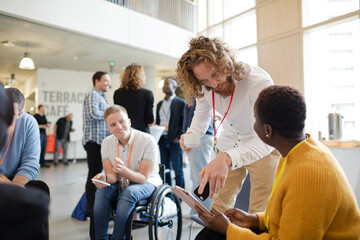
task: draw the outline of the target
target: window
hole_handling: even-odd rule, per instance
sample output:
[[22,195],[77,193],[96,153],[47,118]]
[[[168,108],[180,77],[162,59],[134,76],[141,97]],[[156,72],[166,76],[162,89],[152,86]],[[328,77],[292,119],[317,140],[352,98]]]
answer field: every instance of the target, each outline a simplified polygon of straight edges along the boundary
[[257,53],[257,49],[254,45],[254,47],[250,47],[243,49],[239,51],[238,52],[236,59],[239,61],[254,65],[258,65],[258,58]]
[[226,19],[234,16],[251,8],[255,7],[255,0],[240,0],[242,1],[236,0],[225,0],[224,3],[224,18]]
[[[198,0],[198,30],[199,35],[206,35],[210,37],[218,37],[223,39],[233,49],[244,49],[257,43],[257,29],[255,5],[256,5],[255,0]],[[252,58],[251,61],[257,61],[257,56]],[[256,53],[256,46],[255,51]]]
[[303,16],[303,26],[307,26],[315,24],[335,17],[346,14],[350,12],[355,11],[359,9],[359,0],[302,0]]
[[360,133],[360,43],[360,21],[357,17],[329,25],[322,26],[316,29],[312,29],[304,33],[304,54],[305,94],[307,102],[311,102],[308,106],[308,115],[307,130],[313,134],[321,131],[323,136],[328,137],[328,129],[327,118],[328,114],[333,112],[340,113],[343,117],[342,137],[344,140],[359,139]]
[[198,32],[202,31],[207,28],[207,0],[198,0],[198,8],[197,6],[198,12]]
[[209,29],[208,28],[209,35],[208,33],[209,37],[215,38],[216,37],[224,38],[223,37],[223,29],[222,24],[220,24],[216,26]]
[[250,12],[239,16],[229,22],[226,22],[224,34],[224,39],[231,47],[235,48],[239,48],[256,43],[257,39],[256,15],[254,10]]
[[221,0],[210,0],[208,1],[209,7],[209,11],[208,15],[209,19],[209,26],[211,26],[222,21],[223,21],[223,1]]

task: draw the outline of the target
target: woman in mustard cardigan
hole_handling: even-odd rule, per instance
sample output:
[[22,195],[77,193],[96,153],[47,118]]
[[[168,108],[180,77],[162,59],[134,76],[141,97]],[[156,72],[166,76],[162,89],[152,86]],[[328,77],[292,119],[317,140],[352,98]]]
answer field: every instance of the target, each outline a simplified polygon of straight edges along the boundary
[[[198,214],[207,227],[199,233],[196,239],[278,239],[300,239],[304,240],[317,239],[360,239],[360,213],[353,193],[342,169],[328,148],[313,139],[310,135],[304,134],[304,124],[306,116],[306,108],[304,99],[299,91],[287,86],[270,86],[261,92],[255,104],[254,111],[255,119],[254,128],[259,137],[267,144],[276,148],[282,155],[278,167],[276,177],[266,211],[253,214],[237,209],[232,209],[222,213],[215,209],[211,210],[212,215],[197,209]],[[253,233],[253,232],[264,231],[260,234]]]

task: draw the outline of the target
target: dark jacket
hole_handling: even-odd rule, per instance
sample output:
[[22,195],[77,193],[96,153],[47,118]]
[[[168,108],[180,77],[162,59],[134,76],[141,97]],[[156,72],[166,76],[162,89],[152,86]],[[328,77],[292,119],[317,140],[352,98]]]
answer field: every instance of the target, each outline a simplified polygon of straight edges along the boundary
[[131,119],[131,127],[144,132],[150,133],[149,129],[148,124],[152,124],[154,121],[153,108],[154,100],[153,93],[147,89],[142,88],[136,91],[121,89],[116,90],[113,97],[114,103],[123,107],[127,110],[129,118]]
[[[66,122],[66,118],[64,117],[62,118],[60,118],[56,123],[57,127],[56,132],[56,139],[62,140],[63,136],[65,130]],[[70,141],[70,134],[72,127],[72,121],[70,121],[69,133],[66,139],[66,141]]]
[[[186,103],[184,114],[183,130],[185,133],[190,126],[194,115],[194,112],[196,108],[196,100],[192,98],[193,104],[192,106],[188,106]],[[212,116],[209,123],[209,126],[205,134],[210,135],[214,135],[213,118]]]
[[0,184],[0,209],[1,215],[0,222],[1,228],[0,235],[0,239],[30,239],[45,240],[49,239],[48,225],[49,203],[50,199],[48,194],[40,190],[33,188],[34,187],[25,188],[11,184]]
[[[169,143],[174,141],[173,140],[176,138],[180,139],[180,136],[184,133],[182,129],[182,127],[184,119],[184,111],[186,103],[184,99],[175,96],[171,103],[170,108],[171,109],[170,116],[169,125],[168,136],[167,140]],[[156,113],[156,124],[160,125],[160,117],[159,112],[161,108],[162,104],[163,101],[161,101],[157,104]]]

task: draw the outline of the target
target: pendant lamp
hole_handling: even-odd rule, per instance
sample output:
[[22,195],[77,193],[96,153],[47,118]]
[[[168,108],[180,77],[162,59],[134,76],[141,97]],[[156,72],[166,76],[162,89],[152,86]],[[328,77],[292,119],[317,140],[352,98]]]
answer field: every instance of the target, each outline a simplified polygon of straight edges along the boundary
[[19,65],[19,68],[27,70],[31,70],[35,69],[35,66],[33,61],[30,57],[30,54],[27,52],[24,53],[24,57],[21,61]]

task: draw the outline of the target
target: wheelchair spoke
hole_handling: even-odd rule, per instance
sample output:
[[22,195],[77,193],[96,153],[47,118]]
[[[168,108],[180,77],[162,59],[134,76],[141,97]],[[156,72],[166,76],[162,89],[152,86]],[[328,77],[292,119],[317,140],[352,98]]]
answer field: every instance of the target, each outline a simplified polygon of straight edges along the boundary
[[151,226],[149,226],[150,240],[180,240],[181,238],[182,217],[181,213],[181,209],[179,199],[171,191],[170,187],[166,187],[163,191],[160,192],[158,198],[156,198],[155,205],[153,205],[153,218],[149,220],[151,220]]

